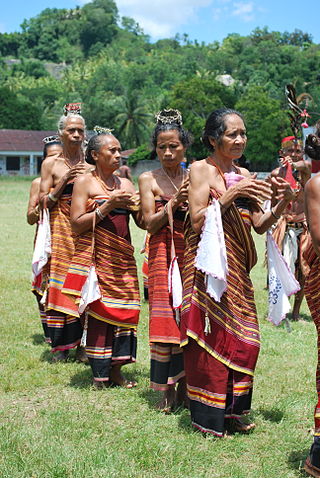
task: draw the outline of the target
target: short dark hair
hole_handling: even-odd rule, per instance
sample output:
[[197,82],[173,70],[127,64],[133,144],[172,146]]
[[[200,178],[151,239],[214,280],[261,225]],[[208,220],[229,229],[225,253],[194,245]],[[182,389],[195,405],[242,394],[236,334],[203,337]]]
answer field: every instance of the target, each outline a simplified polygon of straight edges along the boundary
[[166,124],[158,123],[154,129],[151,139],[152,145],[154,149],[153,153],[154,152],[157,146],[157,141],[159,134],[163,132],[175,130],[177,131],[179,135],[179,139],[185,148],[188,148],[192,143],[192,135],[179,124],[175,123],[168,123]]
[[44,144],[43,153],[43,155],[42,160],[43,160],[47,157],[47,153],[48,149],[49,148],[53,145],[58,145],[62,146],[62,142],[58,139],[49,142]]
[[206,121],[205,127],[202,136],[202,141],[205,147],[210,151],[214,151],[214,147],[210,142],[210,137],[215,139],[218,143],[226,129],[225,118],[229,115],[236,115],[240,117],[244,121],[243,115],[237,111],[233,109],[227,108],[219,108],[221,109],[214,110],[209,116]]
[[112,134],[108,133],[100,133],[92,136],[89,141],[87,145],[85,159],[87,163],[94,165],[96,164],[92,156],[92,151],[98,152],[100,149],[102,145],[102,138],[106,136],[113,136]]

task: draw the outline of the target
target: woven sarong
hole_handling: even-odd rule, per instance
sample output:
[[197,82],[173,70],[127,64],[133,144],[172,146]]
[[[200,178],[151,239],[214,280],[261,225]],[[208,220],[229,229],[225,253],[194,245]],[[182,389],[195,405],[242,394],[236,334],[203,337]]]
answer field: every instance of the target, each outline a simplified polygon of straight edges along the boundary
[[[184,376],[183,356],[180,347],[180,333],[168,288],[168,272],[171,260],[171,232],[168,224],[155,234],[150,236],[149,245],[149,258],[148,262],[149,278],[148,282],[149,298],[149,312],[150,316],[149,329],[149,336],[151,352],[151,387],[156,390],[165,390]],[[183,266],[184,246],[184,235],[183,235],[185,212],[178,210],[174,215],[173,227],[174,233],[174,241],[176,253],[180,270],[181,271]],[[157,202],[157,210],[164,205],[165,201]]]
[[318,348],[318,359],[316,373],[316,388],[318,396],[318,401],[316,406],[314,415],[315,425],[315,430],[314,434],[316,437],[320,437],[320,312],[320,259],[316,254],[311,244],[305,255],[307,261],[310,268],[310,271],[306,278],[305,287],[305,294],[309,309],[316,328],[318,340],[317,346]]
[[[227,416],[227,389],[232,388],[231,395],[237,395],[237,382],[244,391],[246,398],[237,402],[236,410],[230,411],[231,415],[240,415],[247,412],[250,407],[252,388],[252,378],[259,352],[260,340],[253,289],[249,274],[257,259],[255,247],[250,231],[250,215],[245,208],[238,209],[233,204],[222,217],[228,264],[227,289],[221,297],[221,301],[217,302],[206,293],[206,286],[203,273],[194,267],[195,256],[200,236],[193,232],[189,217],[186,222],[185,238],[186,236],[185,265],[183,273],[184,291],[181,325],[181,345],[185,348],[186,372],[188,392],[192,421],[197,428],[219,435],[223,433],[223,421]],[[222,418],[216,421],[217,409],[223,410]],[[222,401],[218,403],[215,397],[221,396]],[[204,400],[200,400],[198,393],[203,394]],[[218,361],[221,365],[218,369],[215,365]],[[219,197],[213,192],[214,197]],[[208,416],[211,412],[213,417]]]
[[52,243],[52,250],[51,257],[48,294],[46,308],[58,311],[67,314],[78,316],[77,308],[72,300],[67,296],[61,292],[62,287],[74,253],[74,236],[71,229],[70,220],[70,207],[73,184],[68,184],[56,205],[50,210],[50,219]]
[[[180,332],[176,322],[171,300],[168,290],[168,272],[171,260],[171,234],[169,226],[165,226],[155,234],[150,236],[149,247],[149,259],[148,263],[149,275],[149,280],[148,284],[149,290],[149,301],[150,319],[149,334],[150,342],[171,343],[180,344]],[[184,213],[181,212],[183,219],[178,219],[176,213],[174,219],[174,241],[180,272],[183,266],[184,244],[183,228],[184,228]]]
[[[92,236],[91,232],[78,236],[76,243],[76,251],[73,258],[63,286],[63,293],[71,299],[75,305],[81,296],[81,290],[87,278],[91,264],[95,264],[100,290],[102,297],[89,305],[87,309],[88,314],[97,319],[121,327],[136,327],[138,323],[140,307],[139,289],[136,264],[133,253],[134,249],[128,240],[107,229],[106,223],[111,213],[95,229],[94,256],[91,252]],[[120,213],[120,220],[127,221],[126,215]]]
[[68,350],[75,347],[80,344],[82,333],[82,328],[76,306],[72,300],[61,292],[64,281],[74,253],[74,237],[72,233],[70,222],[70,208],[73,185],[71,182],[65,188],[58,201],[50,212],[50,219],[52,248],[51,255],[49,277],[46,302],[46,321],[51,341],[52,348],[52,352]]
[[121,365],[136,362],[136,355],[137,343],[136,330],[132,328],[117,327],[103,321],[98,320],[91,316],[88,316],[88,326],[86,342],[86,353],[92,370],[93,376],[96,381],[108,382],[110,377],[110,373],[112,366],[116,364]]
[[[136,330],[139,318],[140,306],[140,298],[136,264],[133,253],[134,249],[131,244],[128,222],[128,210],[113,210],[104,218],[94,230],[94,248],[92,252],[92,231],[78,237],[76,241],[75,253],[64,283],[63,292],[71,298],[75,304],[79,303],[82,289],[86,281],[91,265],[94,264],[101,294],[101,298],[89,304],[86,310],[88,317],[88,326],[86,344],[86,352],[92,369],[94,380],[109,382],[110,371],[114,363],[123,364],[135,362],[137,345]],[[97,205],[91,201],[88,204],[88,211]],[[99,197],[100,202],[106,198]]]

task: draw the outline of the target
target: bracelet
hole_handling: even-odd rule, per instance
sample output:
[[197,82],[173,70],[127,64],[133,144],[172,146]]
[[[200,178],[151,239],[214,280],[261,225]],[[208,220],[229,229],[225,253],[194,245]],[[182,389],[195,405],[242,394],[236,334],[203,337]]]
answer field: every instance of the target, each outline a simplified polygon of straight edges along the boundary
[[48,199],[49,199],[53,202],[57,202],[58,200],[58,198],[51,193],[48,194]]
[[34,209],[34,214],[37,216],[41,215],[40,214],[39,203]]
[[105,217],[101,211],[99,207],[98,206],[95,210],[95,212],[99,219],[103,220]]
[[280,218],[280,216],[277,216],[274,212],[272,207],[270,211],[271,213],[271,214],[275,219],[279,220]]

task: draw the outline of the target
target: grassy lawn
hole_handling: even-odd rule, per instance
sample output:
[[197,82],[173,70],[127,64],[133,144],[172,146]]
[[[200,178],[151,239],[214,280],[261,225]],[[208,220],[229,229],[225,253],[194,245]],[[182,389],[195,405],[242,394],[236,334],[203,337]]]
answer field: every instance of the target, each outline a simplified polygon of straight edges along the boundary
[[[258,428],[248,436],[236,435],[227,439],[206,438],[191,429],[188,411],[184,410],[168,416],[153,410],[159,395],[149,389],[148,311],[147,304],[143,304],[138,334],[138,363],[124,368],[125,375],[138,381],[138,387],[132,390],[118,389],[95,391],[91,388],[91,372],[88,366],[71,361],[65,364],[51,364],[49,347],[44,343],[35,298],[30,292],[31,262],[34,227],[28,226],[25,219],[30,179],[0,179],[1,243],[0,268],[1,272],[0,371],[0,478],[7,478],[196,478],[200,477],[235,478],[286,478],[306,476],[300,469],[312,442],[313,410],[315,403],[316,334],[305,301],[302,308],[303,321],[292,324],[292,330],[289,334],[283,324],[277,328],[265,320],[267,303],[265,287],[266,273],[263,267],[264,238],[257,238],[259,261],[252,274],[262,333],[262,347],[256,372],[252,414]],[[144,232],[133,227],[133,238],[139,270],[143,259],[139,253]]]

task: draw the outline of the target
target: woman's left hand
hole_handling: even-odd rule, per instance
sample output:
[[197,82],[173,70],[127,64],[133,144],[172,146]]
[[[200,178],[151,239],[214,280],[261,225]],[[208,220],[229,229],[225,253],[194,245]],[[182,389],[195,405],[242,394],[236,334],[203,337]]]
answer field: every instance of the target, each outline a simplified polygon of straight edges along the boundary
[[271,180],[272,187],[273,193],[272,199],[279,201],[283,200],[289,202],[295,199],[301,187],[300,186],[298,190],[294,191],[286,180],[280,177],[272,177]]

